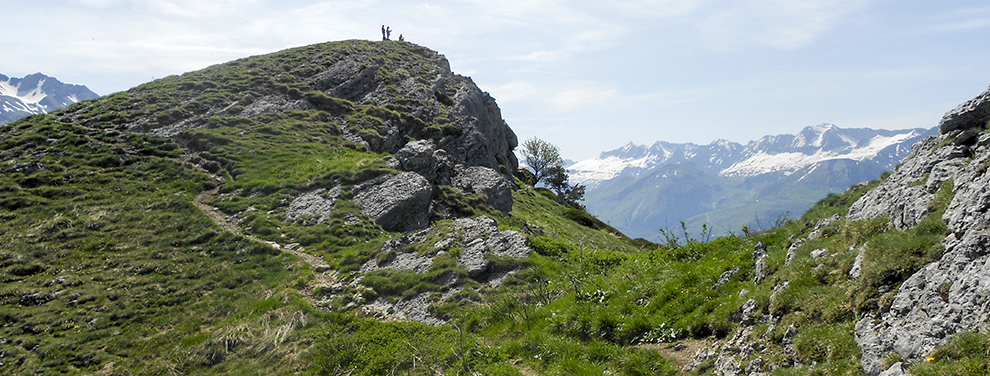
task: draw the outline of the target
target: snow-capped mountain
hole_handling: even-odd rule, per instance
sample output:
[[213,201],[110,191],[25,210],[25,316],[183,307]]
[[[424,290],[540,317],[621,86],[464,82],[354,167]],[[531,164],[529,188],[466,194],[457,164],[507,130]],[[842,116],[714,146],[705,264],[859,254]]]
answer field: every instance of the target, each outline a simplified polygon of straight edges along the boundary
[[717,140],[707,145],[698,145],[690,143],[676,144],[661,141],[647,147],[630,143],[618,149],[602,152],[598,158],[578,162],[568,167],[572,182],[584,184],[591,188],[620,175],[638,176],[642,173],[664,165],[685,162],[692,162],[703,171],[727,177],[749,177],[770,173],[781,173],[788,175],[808,166],[827,160],[848,159],[863,162],[872,162],[891,167],[905,157],[914,143],[923,137],[932,134],[933,130],[919,129],[898,130],[844,129],[831,124],[822,124],[805,128],[795,136],[787,134],[762,137],[745,145],[725,140]]
[[65,84],[55,78],[39,73],[35,73],[22,78],[10,77],[0,74],[0,125],[29,115],[45,113],[59,109],[80,101],[97,98],[98,95],[82,85]]
[[882,172],[890,170],[910,153],[911,146],[922,138],[935,133],[936,129],[878,130],[865,128],[843,129],[830,123],[803,128],[798,134],[766,136],[745,145],[724,140],[717,140],[707,145],[658,142],[648,146],[630,143],[618,149],[604,152],[597,158],[578,162],[569,166],[571,182],[585,184],[588,188],[584,203],[591,212],[627,234],[634,237],[655,238],[658,229],[684,220],[693,231],[703,223],[723,234],[739,229],[744,224],[756,229],[760,220],[771,220],[783,214],[803,212],[826,194],[844,190],[854,184],[878,178]]

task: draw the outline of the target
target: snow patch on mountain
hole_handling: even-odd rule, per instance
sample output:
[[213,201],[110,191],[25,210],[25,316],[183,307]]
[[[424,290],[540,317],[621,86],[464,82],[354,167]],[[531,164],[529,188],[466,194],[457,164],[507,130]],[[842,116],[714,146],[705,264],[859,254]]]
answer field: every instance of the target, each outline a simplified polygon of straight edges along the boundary
[[[849,159],[862,162],[872,159],[885,149],[921,136],[921,133],[916,130],[912,130],[890,136],[878,135],[870,138],[864,146],[857,146],[858,141],[840,133],[837,136],[850,146],[840,152],[819,149],[813,155],[800,152],[784,152],[774,153],[761,150],[723,170],[719,174],[723,176],[740,177],[745,177],[777,172],[783,172],[786,176],[802,168],[828,160],[843,159]],[[802,133],[797,136],[793,144],[796,149],[808,145],[818,147],[822,146],[825,133],[809,144]],[[837,129],[833,127],[827,130]]]
[[0,124],[15,120],[22,117],[37,114],[44,114],[84,100],[95,98],[99,96],[82,85],[65,84],[54,78],[36,72],[23,78],[10,77],[0,74]]
[[704,171],[726,177],[750,177],[770,173],[782,173],[786,176],[806,167],[829,160],[848,159],[861,162],[875,161],[881,164],[896,163],[917,139],[932,131],[920,129],[894,131],[865,129],[842,129],[830,123],[803,128],[797,135],[770,135],[750,142],[744,145],[721,139],[706,145],[657,142],[650,146],[642,146],[630,143],[618,149],[604,152],[597,158],[578,162],[568,167],[572,181],[593,188],[623,174],[634,177],[663,165],[691,161]]

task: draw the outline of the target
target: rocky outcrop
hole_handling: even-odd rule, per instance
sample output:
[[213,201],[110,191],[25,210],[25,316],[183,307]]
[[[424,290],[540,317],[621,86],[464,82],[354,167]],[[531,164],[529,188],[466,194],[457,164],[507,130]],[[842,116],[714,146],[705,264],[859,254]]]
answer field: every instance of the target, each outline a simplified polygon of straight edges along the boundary
[[490,255],[500,257],[523,258],[528,257],[531,252],[530,248],[526,245],[526,236],[513,230],[498,231],[496,222],[492,218],[484,217],[459,219],[454,222],[458,229],[464,232],[460,241],[466,245],[457,262],[466,267],[469,276],[476,277],[488,272],[499,272],[490,268],[491,264],[488,258]]
[[484,166],[498,170],[505,174],[510,175],[518,168],[518,163],[512,150],[516,147],[518,142],[515,135],[502,119],[500,111],[492,97],[473,85],[462,85],[453,98],[454,106],[453,114],[459,127],[464,133],[456,139],[444,139],[439,146],[449,151],[456,158],[468,165]]
[[472,166],[461,164],[455,165],[444,149],[436,149],[433,142],[428,140],[416,140],[409,142],[395,154],[395,167],[407,171],[415,172],[425,177],[436,184],[450,185],[461,190],[467,194],[479,193],[485,195],[487,204],[504,214],[508,214],[512,208],[511,182],[502,174],[491,168],[482,166]]
[[458,168],[455,176],[452,181],[453,186],[462,190],[467,193],[480,193],[487,196],[486,202],[493,208],[507,215],[512,209],[513,202],[511,190],[512,186],[509,180],[505,176],[490,168],[478,166],[471,166]]
[[946,168],[966,162],[949,158],[950,148],[943,147],[935,149],[948,135],[930,136],[917,143],[912,149],[912,157],[907,159],[880,185],[866,194],[852,205],[848,213],[848,220],[854,221],[889,216],[892,224],[895,228],[902,229],[910,228],[918,224],[929,212],[928,205],[934,198],[942,181],[946,179]]
[[390,231],[407,231],[425,228],[429,223],[432,188],[429,182],[422,176],[414,172],[408,172],[397,175],[385,175],[367,182],[355,187],[354,201],[361,206],[362,213],[373,219],[383,228]]
[[990,88],[987,91],[947,112],[940,121],[939,127],[939,131],[943,134],[957,130],[975,128],[985,128],[990,118]]
[[[435,258],[457,248],[461,249],[457,264],[465,269],[466,274],[452,273],[440,276],[434,282],[441,287],[439,296],[442,301],[464,289],[460,278],[467,277],[496,288],[507,275],[517,272],[520,266],[495,262],[493,258],[503,258],[520,259],[528,257],[532,251],[526,244],[526,236],[516,231],[509,230],[499,231],[496,221],[489,217],[484,216],[475,218],[463,218],[454,221],[452,228],[430,228],[387,241],[379,252],[379,257],[373,258],[362,265],[359,272],[367,273],[382,269],[408,270],[418,273],[429,273]],[[367,310],[377,312],[382,315],[399,319],[410,319],[438,326],[444,322],[428,313],[430,304],[437,303],[435,298],[426,299],[432,294],[424,293],[399,301],[391,301],[386,297],[381,297],[363,306]],[[360,277],[352,285],[360,285]]]
[[863,351],[862,363],[869,376],[882,373],[881,360],[890,353],[897,353],[909,363],[923,359],[937,346],[948,342],[958,331],[982,329],[990,318],[990,284],[986,283],[990,270],[990,187],[990,177],[986,174],[990,159],[990,134],[983,133],[960,144],[970,148],[970,156],[959,156],[952,141],[959,136],[970,139],[973,135],[963,135],[962,128],[982,127],[988,112],[988,92],[946,114],[941,125],[942,133],[919,142],[914,148],[913,156],[907,160],[877,188],[865,195],[850,208],[849,219],[869,219],[887,215],[896,228],[910,228],[931,212],[930,205],[943,183],[952,183],[953,197],[942,217],[951,233],[943,242],[946,250],[940,260],[927,265],[906,280],[898,289],[889,310],[868,314],[856,326],[856,341]]

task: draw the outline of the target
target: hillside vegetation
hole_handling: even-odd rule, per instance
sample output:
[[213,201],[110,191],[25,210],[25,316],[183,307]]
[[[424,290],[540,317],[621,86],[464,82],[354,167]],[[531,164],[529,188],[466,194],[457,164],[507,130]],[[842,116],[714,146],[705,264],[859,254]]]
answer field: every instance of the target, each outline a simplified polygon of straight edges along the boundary
[[[498,210],[488,194],[457,187],[454,181],[431,180],[430,228],[406,232],[388,231],[354,199],[368,180],[402,174],[393,159],[407,142],[426,139],[456,154],[479,125],[458,112],[480,97],[470,95],[470,80],[450,73],[436,53],[408,43],[347,41],[310,46],[237,61],[157,81],[47,115],[34,116],[0,127],[0,374],[304,374],[665,375],[722,373],[731,357],[737,369],[770,374],[863,374],[853,326],[863,313],[887,309],[899,284],[924,264],[941,256],[946,226],[940,216],[952,196],[952,184],[942,185],[926,219],[908,231],[890,228],[887,218],[849,222],[843,217],[852,203],[877,183],[828,196],[800,218],[771,229],[702,242],[687,238],[666,246],[627,237],[582,210],[557,204],[551,192],[513,180],[511,211]],[[488,271],[477,273],[462,261],[476,243],[464,240],[462,218],[493,218],[500,235],[525,234],[526,258],[487,255]],[[959,374],[987,369],[986,335],[967,333],[914,369],[923,374]],[[340,189],[333,208],[317,215],[293,217],[297,198],[320,189]],[[372,75],[347,86],[318,87],[323,69],[353,61],[368,64],[357,70]],[[477,147],[488,155],[457,157],[505,173],[515,169],[515,161],[498,150]],[[388,266],[401,257],[430,258],[421,271]],[[429,320],[402,319],[403,306],[422,303]],[[857,279],[849,276],[858,254],[865,254]],[[438,74],[451,90],[432,89]]]

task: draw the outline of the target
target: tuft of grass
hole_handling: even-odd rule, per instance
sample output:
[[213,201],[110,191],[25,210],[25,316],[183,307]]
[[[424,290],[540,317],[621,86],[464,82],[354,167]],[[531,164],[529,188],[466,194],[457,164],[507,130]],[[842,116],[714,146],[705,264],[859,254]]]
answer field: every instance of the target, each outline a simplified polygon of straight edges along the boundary
[[955,335],[950,343],[935,349],[927,359],[910,367],[910,374],[923,376],[934,375],[984,375],[990,372],[990,337],[986,333],[966,332],[960,332]]

